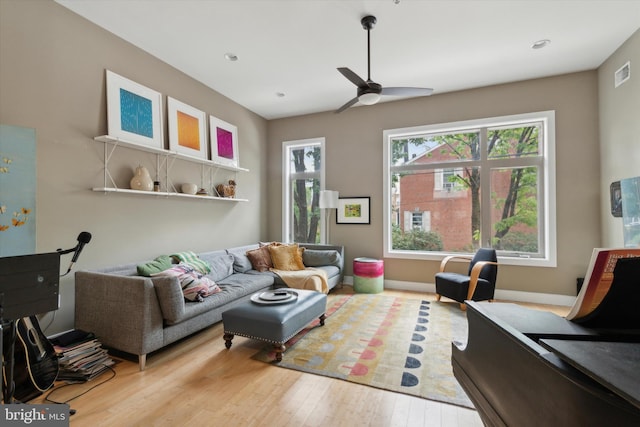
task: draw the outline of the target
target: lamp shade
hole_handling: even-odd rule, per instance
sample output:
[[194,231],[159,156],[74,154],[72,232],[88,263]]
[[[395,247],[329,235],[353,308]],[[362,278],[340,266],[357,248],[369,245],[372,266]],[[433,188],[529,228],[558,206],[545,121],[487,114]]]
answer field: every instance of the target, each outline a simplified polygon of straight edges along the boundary
[[320,192],[319,205],[320,209],[333,209],[338,207],[338,202],[339,192],[330,190],[324,190]]

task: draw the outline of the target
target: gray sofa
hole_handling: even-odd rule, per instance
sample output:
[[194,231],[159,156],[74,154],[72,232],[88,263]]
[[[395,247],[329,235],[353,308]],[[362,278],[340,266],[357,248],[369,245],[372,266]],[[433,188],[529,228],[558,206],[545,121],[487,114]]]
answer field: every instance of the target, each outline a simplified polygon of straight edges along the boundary
[[[105,347],[111,348],[138,356],[140,370],[144,370],[147,354],[212,325],[222,319],[222,312],[248,299],[256,292],[286,286],[279,277],[270,271],[260,272],[253,270],[246,251],[258,248],[257,244],[197,254],[200,258],[208,262],[213,269],[207,276],[219,285],[221,292],[208,296],[201,302],[186,302],[176,277],[144,277],[138,275],[137,268],[140,263],[133,263],[92,271],[78,271],[75,275],[75,328],[95,333]],[[305,266],[318,268],[327,272],[329,289],[343,282],[344,270],[344,250],[343,246],[305,244],[299,244],[304,247],[303,260]]]

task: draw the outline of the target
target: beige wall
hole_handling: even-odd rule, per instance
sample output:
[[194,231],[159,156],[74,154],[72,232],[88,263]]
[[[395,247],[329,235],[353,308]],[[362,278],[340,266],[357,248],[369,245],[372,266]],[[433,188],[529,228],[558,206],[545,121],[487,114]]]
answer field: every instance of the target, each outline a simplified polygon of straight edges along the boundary
[[[371,225],[332,225],[330,242],[345,245],[349,275],[353,258],[361,256],[383,257],[383,210],[382,191],[383,184],[382,131],[388,129],[548,110],[556,110],[557,226],[558,268],[540,268],[509,266],[501,266],[498,282],[498,289],[566,295],[576,295],[575,278],[584,274],[592,248],[600,245],[600,191],[598,149],[597,71],[586,72],[452,93],[436,94],[428,97],[354,108],[337,115],[331,112],[269,121],[269,158],[268,162],[269,190],[272,201],[269,205],[269,225],[270,239],[281,239],[281,141],[326,136],[326,188],[340,191],[342,197],[371,196]],[[385,259],[385,280],[432,283],[439,264],[435,262],[412,260]]]
[[[337,116],[331,112],[268,122],[155,58],[50,1],[0,0],[0,123],[36,129],[38,173],[37,220],[37,251],[44,252],[74,245],[79,231],[86,230],[94,234],[76,267],[82,269],[139,261],[177,250],[208,250],[281,237],[281,141],[326,136],[327,188],[339,190],[342,196],[371,196],[371,225],[332,225],[331,242],[346,245],[348,272],[355,256],[382,257],[382,130],[386,129],[554,109],[556,113],[558,262],[558,268],[529,268],[506,266],[500,270],[498,289],[569,295],[575,294],[575,278],[584,273],[592,247],[622,239],[618,219],[608,217],[608,185],[612,180],[637,175],[639,122],[629,115],[637,113],[640,96],[637,77],[621,87],[624,91],[607,89],[613,71],[632,56],[638,60],[640,38],[637,32],[600,70],[440,95],[352,109]],[[89,188],[102,185],[103,146],[92,139],[107,132],[104,72],[106,68],[239,126],[240,164],[251,172],[238,174],[239,196],[251,200],[247,203],[227,203],[207,201],[146,198],[92,193]],[[434,262],[387,259],[385,279],[402,282],[431,282],[438,265]],[[119,185],[125,185],[140,162],[154,172],[155,157],[126,149],[118,149],[111,168]],[[62,303],[48,334],[73,327],[73,277],[61,280]],[[199,169],[178,162],[175,167],[177,182],[199,180]],[[601,180],[599,154],[603,155]],[[598,114],[602,115],[602,126],[598,127]],[[70,259],[62,258],[63,268]]]
[[[638,30],[598,69],[599,95],[601,175],[600,188],[601,192],[602,242],[603,247],[619,247],[624,245],[622,218],[613,217],[610,212],[609,187],[612,182],[627,178],[640,176],[640,30]],[[617,88],[614,87],[614,73],[628,61],[631,61],[631,78]]]
[[[250,243],[267,236],[265,171],[267,121],[167,65],[51,1],[1,0],[0,8],[0,123],[37,129],[37,252],[46,252],[73,246],[80,231],[89,231],[94,237],[82,254],[75,268],[82,269],[139,261],[178,250],[209,250]],[[240,164],[251,172],[238,174],[239,197],[249,199],[249,203],[154,198],[95,193],[89,188],[103,186],[103,145],[92,139],[107,132],[105,81],[105,68],[162,93],[173,97],[238,126],[239,136]],[[117,149],[111,169],[119,185],[126,186],[136,166],[141,163],[154,173],[156,163],[155,156],[126,149]],[[73,277],[67,276],[61,282],[61,308],[56,312],[55,323],[46,333],[73,328]],[[176,182],[200,182],[200,167],[178,162],[174,166]],[[65,255],[60,262],[65,269],[71,257]]]

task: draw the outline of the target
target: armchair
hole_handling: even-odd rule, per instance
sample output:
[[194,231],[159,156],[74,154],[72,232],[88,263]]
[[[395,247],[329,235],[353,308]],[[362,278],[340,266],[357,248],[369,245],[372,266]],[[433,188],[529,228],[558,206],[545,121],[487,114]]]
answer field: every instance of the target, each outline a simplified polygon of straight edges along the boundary
[[[437,301],[440,301],[442,295],[459,302],[461,310],[466,310],[465,300],[472,300],[476,301],[487,300],[492,301],[494,297],[495,286],[498,266],[496,251],[492,249],[480,248],[472,258],[464,256],[448,256],[443,259],[441,263],[440,270],[435,276]],[[447,265],[452,259],[463,259],[470,260],[469,268],[467,275],[446,271]]]

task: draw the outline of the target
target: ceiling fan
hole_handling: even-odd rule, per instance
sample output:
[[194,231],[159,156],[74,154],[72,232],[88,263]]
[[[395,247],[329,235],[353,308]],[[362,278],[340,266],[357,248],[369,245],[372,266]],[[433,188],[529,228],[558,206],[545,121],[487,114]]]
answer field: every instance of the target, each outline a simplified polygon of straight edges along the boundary
[[346,103],[334,113],[339,113],[359,102],[366,105],[372,105],[378,102],[381,96],[406,96],[413,97],[430,95],[434,90],[430,88],[404,87],[392,87],[384,88],[379,84],[372,81],[370,77],[370,32],[378,20],[373,16],[366,16],[361,19],[362,26],[367,32],[367,41],[368,69],[367,80],[365,81],[351,70],[345,67],[337,68],[340,73],[357,86],[357,96]]

